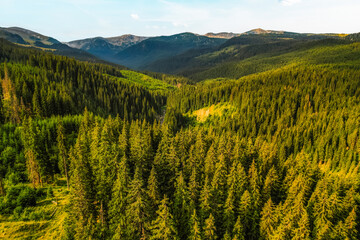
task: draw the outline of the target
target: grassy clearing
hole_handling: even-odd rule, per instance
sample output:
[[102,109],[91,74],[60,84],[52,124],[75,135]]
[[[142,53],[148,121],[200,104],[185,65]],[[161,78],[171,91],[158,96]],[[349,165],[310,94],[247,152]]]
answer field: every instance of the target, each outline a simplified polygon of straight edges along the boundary
[[123,77],[116,77],[108,75],[110,78],[118,80],[126,83],[135,84],[139,85],[153,91],[165,91],[174,90],[176,87],[160,80],[151,77],[144,74],[128,70],[121,70],[121,75],[122,73]]
[[205,122],[208,118],[213,116],[217,117],[221,117],[225,115],[232,114],[236,109],[235,107],[228,103],[220,103],[218,104],[214,104],[208,107],[202,108],[187,114],[188,117],[195,117],[197,122],[201,123]]
[[[0,239],[51,239],[61,239],[65,233],[63,225],[67,215],[65,209],[69,202],[69,196],[65,186],[61,183],[65,180],[61,180],[59,186],[51,186],[53,189],[54,197],[48,197],[38,202],[35,207],[26,208],[19,221],[12,215],[8,216],[0,215]],[[38,214],[38,220],[29,220],[29,216],[34,216],[34,214]]]

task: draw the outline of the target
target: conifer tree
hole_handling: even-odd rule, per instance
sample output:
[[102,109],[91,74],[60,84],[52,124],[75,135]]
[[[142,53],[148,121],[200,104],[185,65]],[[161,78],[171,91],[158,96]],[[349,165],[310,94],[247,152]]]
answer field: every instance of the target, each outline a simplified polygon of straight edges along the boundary
[[60,165],[61,165],[65,175],[67,184],[67,188],[69,191],[69,180],[68,169],[67,156],[67,152],[65,144],[65,140],[64,129],[62,121],[61,120],[58,122],[57,131],[57,143],[59,154],[60,161]]
[[244,227],[242,223],[243,221],[241,220],[241,216],[238,216],[237,220],[235,224],[232,233],[233,231],[233,236],[232,240],[245,240],[245,231]]
[[201,218],[204,219],[208,218],[212,210],[214,210],[214,202],[211,190],[211,184],[209,183],[209,179],[207,176],[205,179],[205,183],[202,190],[201,189],[200,198],[200,207]]
[[228,196],[226,200],[224,205],[223,224],[224,229],[228,232],[232,229],[235,222],[235,214],[234,209],[235,211],[234,200],[234,188],[232,187],[228,189]]
[[204,239],[213,240],[217,239],[215,223],[215,220],[212,214],[210,214],[209,219],[208,217],[205,221],[204,231],[203,229],[204,235]]
[[127,231],[127,236],[132,239],[142,239],[148,237],[148,229],[149,207],[148,198],[146,192],[143,188],[143,183],[141,171],[138,167],[135,170],[134,178],[131,182],[129,186],[129,191],[127,199],[127,207],[126,214],[128,222]]
[[151,235],[150,239],[156,239],[165,240],[169,239],[169,240],[173,239],[174,240],[178,239],[177,233],[173,219],[173,217],[170,211],[168,204],[168,199],[165,195],[159,206],[159,208],[157,212],[157,217],[152,223],[151,227],[151,231],[152,235]]
[[198,200],[198,187],[199,187],[197,179],[197,174],[196,169],[197,168],[193,167],[189,182],[189,186],[190,204],[190,210],[192,211],[196,208]]
[[154,217],[155,212],[155,208],[156,209],[158,205],[160,200],[158,188],[157,176],[155,168],[154,169],[154,165],[151,170],[150,175],[148,179],[147,189],[147,193],[149,197],[149,203],[151,211],[151,219],[153,215]]
[[24,146],[24,150],[25,154],[26,162],[28,177],[34,188],[41,183],[42,185],[42,180],[39,163],[38,158],[38,152],[37,147],[38,149],[37,134],[37,130],[35,126],[31,117],[25,119],[23,125],[22,137]]
[[293,235],[292,239],[294,240],[298,240],[302,239],[307,240],[311,239],[310,236],[311,233],[310,228],[310,224],[308,215],[306,211],[304,211],[301,217],[299,222],[297,223],[298,227],[297,228],[293,230]]
[[204,166],[204,161],[206,153],[206,144],[203,138],[203,134],[202,130],[199,130],[197,135],[196,137],[196,141],[193,150],[195,150],[193,161],[191,164],[192,167],[196,167],[198,171],[200,169],[199,166]]
[[118,157],[123,157],[125,154],[127,158],[128,156],[129,158],[129,140],[128,125],[126,121],[124,121],[123,124],[122,130],[120,135],[119,136],[119,146],[120,156]]
[[201,240],[202,238],[201,227],[198,220],[196,212],[196,210],[194,209],[189,222],[190,230],[189,240]]
[[[222,211],[224,207],[225,200],[226,196],[227,176],[227,173],[225,163],[225,157],[221,152],[221,154],[218,161],[216,165],[216,169],[211,184],[211,192],[213,199],[214,204],[213,207],[213,213],[216,219],[221,219]],[[220,222],[218,221],[216,225],[219,230],[220,228]]]
[[255,161],[253,161],[250,167],[249,172],[249,177],[250,191],[252,196],[253,202],[255,209],[257,209],[260,205],[261,204],[260,199],[260,177],[256,166]]
[[190,199],[187,187],[182,173],[181,171],[179,175],[177,178],[175,187],[174,200],[174,220],[177,227],[179,239],[185,239],[188,237],[189,233],[189,225],[188,225],[190,218],[190,214],[189,203]]
[[114,121],[110,116],[105,122],[101,130],[100,139],[98,148],[97,157],[98,164],[94,167],[96,171],[97,193],[99,199],[104,206],[105,211],[107,211],[107,206],[110,200],[112,186],[116,178],[116,166],[119,161],[118,158],[118,153],[116,149],[116,144],[117,137],[114,131]]
[[273,207],[273,204],[271,198],[270,198],[264,206],[262,212],[261,211],[260,230],[260,235],[262,239],[269,239],[272,234],[273,234],[276,222],[277,221]]
[[357,218],[356,212],[354,207],[349,214],[349,216],[345,219],[344,226],[346,233],[346,237],[349,239],[356,239],[358,236],[358,232],[357,225],[358,227]]
[[159,144],[154,160],[154,164],[156,168],[156,171],[159,177],[158,179],[160,188],[160,192],[171,194],[170,189],[174,188],[173,187],[173,182],[169,181],[173,176],[170,174],[172,173],[170,164],[169,163],[167,157],[169,154],[170,144],[172,140],[171,139],[168,130],[164,128],[163,131],[163,136]]
[[3,115],[4,115],[6,119],[13,123],[20,123],[21,119],[22,112],[25,109],[21,109],[21,106],[17,97],[14,85],[10,79],[8,75],[8,72],[6,63],[4,63],[4,79],[0,79],[0,81],[2,89],[2,97],[1,101],[2,103],[2,107]]
[[126,155],[123,155],[119,165],[118,170],[117,177],[112,190],[112,196],[111,201],[109,205],[109,213],[111,225],[111,229],[110,229],[113,234],[113,239],[124,239],[126,236],[126,229],[127,223],[126,219],[127,197],[128,188],[129,180],[128,172],[127,161]]
[[246,190],[242,196],[240,201],[240,205],[239,214],[241,221],[243,227],[244,225],[244,230],[246,234],[246,239],[256,239],[256,215],[254,215],[254,205],[253,205],[250,193]]
[[215,146],[214,142],[210,147],[206,155],[204,166],[204,171],[206,176],[211,180],[215,171],[215,167],[216,155]]
[[[178,174],[180,167],[180,160],[178,156],[174,142],[175,141],[172,141],[169,147],[169,150],[166,156],[168,164],[169,164],[169,169],[171,172],[171,173],[173,177],[177,172]],[[170,180],[172,184],[172,177],[171,178]]]
[[80,127],[78,136],[75,147],[70,151],[71,173],[72,213],[75,220],[76,230],[75,238],[84,239],[97,235],[95,230],[96,226],[95,223],[97,216],[94,203],[95,201],[96,192],[93,173],[90,164],[89,150],[90,146],[87,134],[89,129],[91,120],[89,114],[85,113]]

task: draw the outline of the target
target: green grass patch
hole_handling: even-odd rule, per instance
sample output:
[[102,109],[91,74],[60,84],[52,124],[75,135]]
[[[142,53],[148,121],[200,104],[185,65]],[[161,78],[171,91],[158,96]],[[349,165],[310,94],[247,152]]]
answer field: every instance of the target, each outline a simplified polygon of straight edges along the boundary
[[57,185],[55,186],[47,186],[42,189],[45,193],[49,193],[48,189],[51,188],[53,193],[38,200],[35,206],[16,210],[11,214],[3,215],[5,214],[0,214],[0,239],[60,239],[65,235],[64,226],[64,222],[67,216],[66,207],[69,203],[69,196],[66,187]]
[[123,77],[116,77],[108,75],[106,75],[112,79],[115,79],[126,83],[135,84],[139,85],[149,90],[154,91],[168,91],[176,89],[176,87],[165,82],[151,77],[147,75],[140,73],[128,70],[122,70],[120,71]]
[[185,114],[186,117],[195,118],[198,123],[202,123],[206,122],[209,118],[213,117],[217,117],[228,116],[232,114],[236,111],[236,108],[229,103],[227,102],[225,103],[221,103],[210,105],[212,106],[202,108]]

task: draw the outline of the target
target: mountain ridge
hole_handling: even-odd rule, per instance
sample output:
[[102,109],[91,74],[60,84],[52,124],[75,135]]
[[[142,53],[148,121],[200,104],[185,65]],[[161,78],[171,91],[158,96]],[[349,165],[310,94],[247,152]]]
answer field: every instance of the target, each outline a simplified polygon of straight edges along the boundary
[[67,45],[62,43],[56,39],[48,36],[43,35],[34,31],[18,27],[10,27],[8,28],[0,27],[0,37],[10,42],[21,45],[27,47],[31,47],[53,52],[54,53],[60,55],[77,58],[77,59],[85,61],[98,62],[102,61],[91,54],[85,51],[75,48],[73,48]]
[[[112,37],[99,37],[88,38],[62,43],[52,37],[48,37],[30,30],[18,27],[11,27],[9,28],[0,28],[0,37],[4,38],[14,43],[57,51],[59,55],[73,56],[87,60],[88,59],[97,58],[109,62],[126,66],[133,69],[151,71],[157,71],[165,73],[177,74],[183,71],[189,72],[188,68],[192,66],[196,68],[209,68],[219,63],[234,60],[238,60],[253,56],[256,54],[287,48],[287,45],[292,45],[294,41],[304,41],[329,38],[339,38],[351,40],[359,39],[356,34],[351,35],[339,34],[315,34],[291,32],[280,30],[265,30],[261,28],[256,28],[242,33],[224,32],[200,34],[189,32],[185,32],[169,35],[150,37],[128,34]],[[201,59],[200,63],[197,59]]]

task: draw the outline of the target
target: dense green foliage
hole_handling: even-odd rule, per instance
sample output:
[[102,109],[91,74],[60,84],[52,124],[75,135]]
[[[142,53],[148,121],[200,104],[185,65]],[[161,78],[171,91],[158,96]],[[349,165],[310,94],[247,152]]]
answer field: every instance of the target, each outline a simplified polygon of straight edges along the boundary
[[276,68],[301,62],[311,62],[312,64],[327,63],[331,63],[358,59],[359,54],[357,49],[350,45],[351,41],[356,39],[356,34],[348,36],[346,39],[336,39],[340,37],[331,36],[315,35],[314,38],[319,40],[312,40],[312,36],[303,36],[287,38],[276,35],[267,37],[243,36],[231,39],[216,49],[198,50],[193,50],[170,58],[157,61],[148,66],[148,69],[167,73],[175,73],[183,75],[197,81],[220,77],[237,78],[256,73],[274,69]]
[[[181,83],[178,90],[161,81],[161,77],[152,77],[103,65],[90,64],[3,44],[0,53],[8,63],[2,65],[2,124],[0,128],[0,206],[1,216],[13,221],[50,220],[54,213],[44,211],[40,214],[35,208],[42,199],[57,196],[58,192],[53,190],[61,179],[69,179],[69,191],[64,188],[65,207],[59,215],[58,238],[69,239],[297,239],[360,239],[359,226],[360,102],[360,84],[359,43],[323,41],[311,43],[309,47],[275,57],[256,57],[259,62],[267,62],[271,68],[265,72],[260,68],[258,72],[235,80],[220,78],[191,85],[175,78],[174,83]],[[164,122],[156,121],[165,102],[167,104]],[[54,91],[54,107],[49,107],[48,95]],[[203,115],[200,122],[195,116],[203,112],[209,112]],[[59,104],[64,99],[69,100],[63,105]],[[280,65],[280,59],[288,63]],[[235,68],[233,74],[240,74]]]
[[153,91],[163,91],[174,90],[175,88],[174,86],[167,83],[163,81],[149,76],[144,74],[128,70],[121,70],[120,72],[122,76],[117,78],[118,81],[122,81],[126,83],[136,84]]
[[[118,80],[117,78],[130,79],[129,81],[135,81],[138,79],[130,80],[132,76],[124,76],[119,69],[106,65],[83,63],[65,57],[61,57],[32,50],[27,50],[20,48],[16,48],[1,39],[0,52],[0,59],[9,61],[0,67],[1,78],[5,78],[5,71],[8,72],[8,77],[12,82],[12,87],[8,86],[6,90],[10,92],[14,89],[16,95],[22,97],[14,101],[12,105],[17,104],[22,106],[18,108],[19,113],[12,111],[11,114],[30,115],[40,117],[49,117],[54,115],[78,114],[83,112],[85,107],[91,111],[100,115],[106,116],[110,114],[114,116],[118,115],[122,118],[129,120],[138,119],[145,119],[153,121],[160,112],[160,108],[165,102],[164,96],[160,94],[152,94],[146,89],[139,85],[128,84]],[[128,75],[132,73],[124,72]]]
[[[291,42],[279,44],[275,43],[268,46],[263,46],[265,50],[258,52],[258,46],[250,46],[246,48],[246,51],[254,52],[248,57],[240,52],[240,55],[234,59],[232,57],[228,57],[223,61],[217,61],[215,66],[210,67],[212,68],[186,70],[182,73],[195,80],[202,80],[220,77],[237,78],[256,73],[275,69],[284,66],[301,63],[319,64],[344,63],[359,60],[359,53],[358,44],[349,44],[349,42],[343,40],[325,39],[326,40],[313,41],[305,43],[301,42],[296,44]],[[205,56],[205,60],[208,61],[209,57]],[[255,52],[250,48],[255,48]]]

